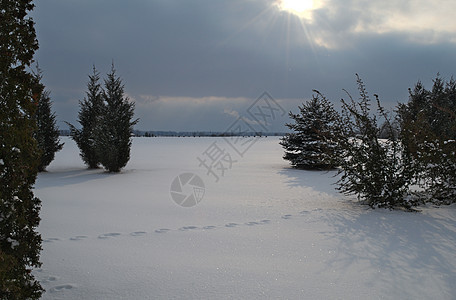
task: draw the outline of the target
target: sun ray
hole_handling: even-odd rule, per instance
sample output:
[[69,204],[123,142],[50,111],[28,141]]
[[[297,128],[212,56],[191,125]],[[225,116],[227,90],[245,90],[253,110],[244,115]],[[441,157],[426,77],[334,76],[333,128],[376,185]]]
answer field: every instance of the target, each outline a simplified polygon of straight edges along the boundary
[[[273,7],[269,7],[258,14],[248,22],[244,24],[236,31],[218,43],[217,42],[217,47],[219,47],[229,43],[229,41],[240,35],[243,32],[249,28],[258,21],[266,16],[271,12],[272,8]],[[273,22],[267,22],[270,23],[275,23]]]
[[296,53],[292,51],[292,45],[302,47],[301,49],[306,49],[307,55],[313,55],[318,62],[319,60],[317,53],[320,46],[314,32],[312,32],[313,15],[315,11],[323,6],[324,2],[323,0],[277,0],[274,4],[277,10],[286,13],[286,15],[282,14],[282,20],[286,22],[284,30],[285,45],[284,51],[286,68],[291,71],[296,63]]

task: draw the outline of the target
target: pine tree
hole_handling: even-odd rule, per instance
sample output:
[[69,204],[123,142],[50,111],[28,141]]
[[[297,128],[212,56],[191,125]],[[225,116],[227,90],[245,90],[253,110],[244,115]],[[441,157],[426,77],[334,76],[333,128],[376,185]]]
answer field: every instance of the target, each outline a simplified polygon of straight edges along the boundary
[[[42,91],[38,96],[38,104],[35,116],[37,125],[37,129],[35,133],[35,137],[38,143],[38,147],[41,155],[40,162],[38,169],[40,172],[45,170],[45,169],[54,159],[56,153],[62,149],[63,145],[59,140],[59,131],[56,125],[56,116],[51,110],[52,103],[50,97],[50,92],[45,90],[43,85]],[[35,75],[36,84],[41,86],[42,73],[38,66]]]
[[134,126],[139,120],[132,120],[134,113],[134,103],[130,102],[124,95],[124,86],[120,77],[116,75],[113,64],[112,68],[105,81],[105,88],[102,94],[104,102],[103,113],[96,131],[96,147],[97,155],[102,165],[110,172],[119,172],[128,162],[130,158],[131,138]]
[[39,256],[41,248],[41,237],[36,230],[40,220],[39,214],[41,201],[33,195],[33,186],[37,176],[39,161],[39,151],[36,141],[33,137],[36,127],[34,115],[42,87],[35,84],[34,77],[29,70],[34,54],[38,47],[33,21],[27,14],[34,6],[31,0],[0,0],[0,11],[0,299],[39,299],[43,290],[31,273],[31,269],[40,266]]
[[99,74],[94,65],[92,75],[89,75],[89,81],[87,85],[88,92],[87,90],[85,99],[79,102],[80,108],[78,115],[78,121],[81,125],[81,129],[78,129],[70,123],[66,123],[70,126],[70,134],[72,138],[77,144],[80,150],[80,155],[85,164],[91,169],[98,168],[100,161],[95,148],[96,136],[96,129],[99,124],[103,110],[102,88],[99,82],[100,78]]
[[289,160],[293,167],[305,169],[318,169],[318,170],[334,168],[337,164],[337,150],[336,145],[333,139],[333,135],[337,130],[336,123],[337,125],[338,116],[331,103],[321,94],[317,91],[313,91],[317,94],[310,100],[299,107],[300,113],[298,114],[289,113],[290,118],[294,119],[294,123],[285,125],[294,132],[284,135],[280,143],[285,149],[284,159]]

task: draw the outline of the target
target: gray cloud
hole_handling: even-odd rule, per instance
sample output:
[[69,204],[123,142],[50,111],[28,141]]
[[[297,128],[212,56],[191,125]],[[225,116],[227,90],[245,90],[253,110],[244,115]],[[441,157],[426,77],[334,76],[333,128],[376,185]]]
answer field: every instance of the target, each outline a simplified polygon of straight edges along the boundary
[[[137,114],[142,118],[137,128],[164,130],[213,130],[222,130],[231,119],[225,111],[239,112],[264,91],[268,91],[289,109],[311,96],[313,88],[320,90],[337,105],[344,87],[356,94],[354,73],[359,73],[365,81],[370,92],[379,94],[388,105],[407,100],[407,89],[421,79],[427,86],[439,71],[447,79],[456,67],[454,32],[456,28],[451,14],[455,5],[449,1],[398,1],[323,0],[310,19],[302,19],[278,9],[273,0],[191,1],[166,0],[98,1],[79,0],[75,1],[39,0],[33,14],[40,44],[37,58],[45,74],[44,82],[50,90],[59,119],[74,122],[78,110],[77,101],[84,97],[87,77],[94,63],[103,75],[108,71],[112,60],[124,81],[127,93],[137,102]],[[173,102],[162,99],[181,99]]]

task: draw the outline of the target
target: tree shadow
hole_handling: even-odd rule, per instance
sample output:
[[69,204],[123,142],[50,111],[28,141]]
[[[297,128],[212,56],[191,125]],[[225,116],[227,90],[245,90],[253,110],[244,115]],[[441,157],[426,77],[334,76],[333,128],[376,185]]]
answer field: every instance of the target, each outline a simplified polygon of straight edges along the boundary
[[[363,273],[363,280],[358,284],[364,284],[376,291],[380,295],[401,295],[405,299],[418,299],[436,298],[453,299],[456,294],[456,255],[456,205],[440,208],[423,207],[420,212],[391,211],[384,209],[372,209],[365,205],[356,204],[355,199],[346,198],[343,206],[325,209],[319,214],[318,219],[329,226],[327,231],[321,232],[334,250],[334,254],[325,263],[322,273],[331,274],[335,271],[340,281],[347,280],[352,276],[359,279],[359,272]],[[310,171],[284,167],[277,172],[285,178],[284,182],[290,187],[312,188],[314,190],[336,196],[340,195],[336,189],[337,171]]]
[[64,186],[83,183],[90,181],[104,179],[116,175],[116,173],[112,173],[108,172],[101,168],[99,169],[86,169],[75,169],[55,170],[44,172],[39,173],[35,186],[35,188],[44,188]]
[[[376,289],[378,282],[382,288],[386,286],[388,290],[380,291],[381,295],[396,294],[399,290],[404,298],[453,298],[456,293],[456,262],[455,258],[456,242],[456,206],[441,209],[426,209],[422,212],[414,213],[399,211],[375,210],[331,211],[326,214],[322,214],[322,220],[333,229],[325,233],[326,238],[337,245],[336,255],[328,261],[326,272],[337,270],[342,277],[348,276],[355,270],[366,273],[365,282]],[[440,296],[433,294],[437,291],[441,292]]]
[[289,168],[281,168],[277,173],[285,177],[285,183],[290,187],[309,187],[317,191],[326,193],[332,195],[339,195],[338,191],[337,193],[335,182],[337,181],[337,171],[332,171],[305,170],[288,167]]

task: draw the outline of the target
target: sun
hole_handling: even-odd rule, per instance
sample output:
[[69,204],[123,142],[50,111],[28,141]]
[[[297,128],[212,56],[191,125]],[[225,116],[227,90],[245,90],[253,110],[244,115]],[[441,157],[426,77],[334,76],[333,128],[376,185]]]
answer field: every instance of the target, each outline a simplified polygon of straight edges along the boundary
[[279,5],[281,9],[293,13],[301,14],[313,8],[313,0],[281,0]]
[[300,16],[304,16],[309,14],[309,12],[315,8],[314,5],[314,1],[312,0],[279,0],[278,6],[279,6],[281,10]]

